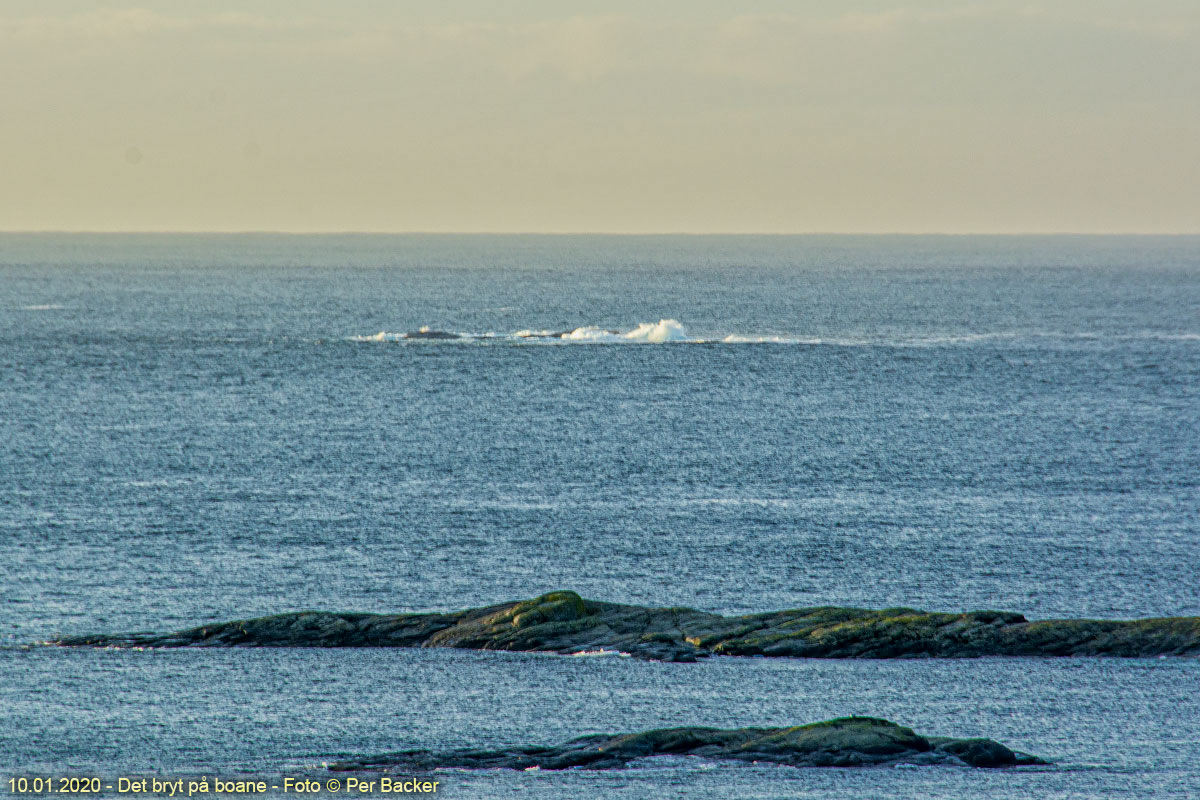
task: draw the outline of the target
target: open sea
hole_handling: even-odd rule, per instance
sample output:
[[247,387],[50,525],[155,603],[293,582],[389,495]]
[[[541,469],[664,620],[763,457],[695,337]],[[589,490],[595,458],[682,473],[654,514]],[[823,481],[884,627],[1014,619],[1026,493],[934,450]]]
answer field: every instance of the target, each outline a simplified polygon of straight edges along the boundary
[[796,769],[666,758],[618,772],[440,772],[441,794],[459,798],[1192,798],[1200,796],[1200,659],[827,661],[716,658],[696,665],[645,663],[626,658],[424,650],[65,650],[27,645],[61,634],[169,629],[303,608],[381,612],[463,609],[568,588],[594,599],[739,613],[816,605],[1014,610],[1032,618],[1200,615],[1200,237],[181,235],[0,234],[0,793],[13,775],[323,776],[322,761],[385,750],[549,743],[588,733],[681,725],[790,725],[856,713],[884,717],[929,735],[986,736],[1055,762],[1048,767],[993,771],[946,768]]

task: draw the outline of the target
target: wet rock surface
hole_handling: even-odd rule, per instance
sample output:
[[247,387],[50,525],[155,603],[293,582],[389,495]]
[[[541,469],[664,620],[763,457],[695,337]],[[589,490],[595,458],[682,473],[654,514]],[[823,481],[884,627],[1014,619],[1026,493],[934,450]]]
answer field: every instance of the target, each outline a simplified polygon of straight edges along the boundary
[[328,767],[335,771],[383,771],[416,772],[443,769],[614,769],[653,756],[690,756],[708,759],[780,764],[798,767],[842,767],[887,765],[900,763],[990,768],[1045,764],[1040,758],[1015,751],[991,739],[960,739],[920,736],[910,729],[885,720],[863,717],[851,717],[795,727],[724,729],[688,727],[623,734],[599,734],[578,738],[554,747],[517,747],[493,750],[464,749],[441,752],[414,750],[336,762]]
[[654,608],[586,600],[571,591],[558,591],[528,600],[450,613],[380,614],[305,611],[208,625],[171,633],[134,633],[64,637],[47,643],[62,646],[148,647],[221,646],[328,647],[432,647],[564,653],[613,650],[644,659],[685,662],[712,655],[827,658],[887,658],[1011,656],[1108,656],[1141,657],[1200,654],[1200,616],[1123,621],[1082,619],[1029,621],[1017,613],[994,611],[939,613],[900,608],[880,610],[822,607],[727,617],[687,608]]

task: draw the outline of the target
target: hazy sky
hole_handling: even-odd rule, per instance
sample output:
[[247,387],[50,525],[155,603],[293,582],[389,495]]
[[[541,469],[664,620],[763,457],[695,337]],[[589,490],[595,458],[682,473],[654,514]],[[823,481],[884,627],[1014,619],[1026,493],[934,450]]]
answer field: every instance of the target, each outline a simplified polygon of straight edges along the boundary
[[1194,0],[919,1],[663,2],[292,0],[115,3],[5,0],[0,4],[0,229],[755,232],[860,231],[951,232],[1200,232],[1200,2]]

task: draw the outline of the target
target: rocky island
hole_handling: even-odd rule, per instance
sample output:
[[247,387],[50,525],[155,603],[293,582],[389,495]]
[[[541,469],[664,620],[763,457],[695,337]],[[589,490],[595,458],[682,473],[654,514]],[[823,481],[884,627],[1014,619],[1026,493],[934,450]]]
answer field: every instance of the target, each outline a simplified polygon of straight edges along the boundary
[[866,717],[850,717],[794,727],[723,729],[693,727],[665,729],[627,734],[599,734],[581,737],[553,747],[516,747],[494,750],[465,749],[440,752],[413,750],[338,762],[328,766],[333,771],[380,771],[418,772],[439,769],[609,769],[623,767],[639,759],[667,755],[780,764],[797,767],[842,767],[905,764],[992,768],[1046,764],[1037,757],[1014,751],[992,739],[962,739],[920,736],[910,729],[885,720]]
[[610,649],[644,659],[685,662],[712,655],[825,658],[955,658],[989,656],[1112,656],[1137,657],[1200,655],[1200,617],[1177,617],[1123,621],[1072,619],[1030,621],[1018,613],[995,611],[943,613],[900,608],[876,610],[836,607],[817,607],[726,617],[685,607],[656,608],[588,600],[571,591],[557,591],[532,599],[449,613],[372,614],[307,611],[212,624],[171,633],[134,633],[62,637],[44,644],[63,646],[129,647],[244,646],[283,647],[435,647],[557,653],[566,654]]

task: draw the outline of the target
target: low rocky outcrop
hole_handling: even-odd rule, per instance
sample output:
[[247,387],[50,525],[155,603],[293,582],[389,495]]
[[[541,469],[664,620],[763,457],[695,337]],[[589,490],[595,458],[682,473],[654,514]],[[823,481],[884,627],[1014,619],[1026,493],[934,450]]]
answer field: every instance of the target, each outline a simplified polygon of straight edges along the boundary
[[690,727],[655,730],[629,734],[598,734],[575,739],[557,746],[507,748],[494,750],[466,749],[441,752],[414,750],[336,762],[328,767],[335,771],[375,771],[419,772],[440,769],[617,769],[640,759],[667,755],[781,764],[798,767],[845,767],[896,764],[943,765],[991,768],[1046,764],[1040,758],[1014,751],[992,739],[961,739],[920,736],[910,729],[885,720],[863,717],[851,717],[795,727],[724,729]]
[[570,591],[558,591],[534,599],[450,613],[380,614],[305,611],[203,626],[172,633],[137,633],[64,637],[47,643],[64,646],[144,647],[223,646],[328,647],[435,647],[564,653],[611,650],[650,660],[691,661],[710,655],[825,658],[953,658],[989,656],[1115,656],[1200,655],[1200,616],[1123,621],[1078,619],[1030,621],[1018,613],[995,611],[940,613],[901,608],[879,610],[833,607],[818,607],[728,617],[687,608],[655,608],[587,600]]

